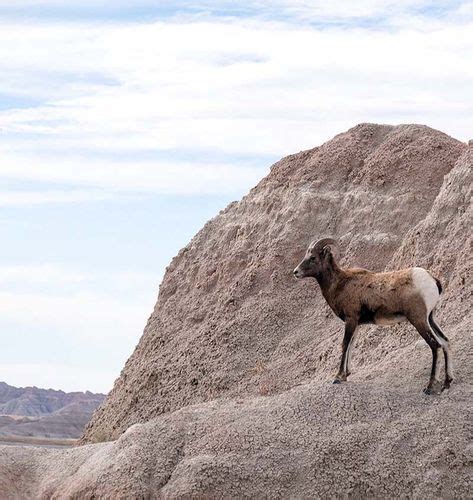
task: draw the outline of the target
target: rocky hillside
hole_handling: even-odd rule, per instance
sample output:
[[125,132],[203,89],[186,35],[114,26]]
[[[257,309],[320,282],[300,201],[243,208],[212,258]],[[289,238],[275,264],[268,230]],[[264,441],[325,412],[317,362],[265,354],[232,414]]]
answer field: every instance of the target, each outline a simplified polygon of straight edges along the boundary
[[[471,307],[472,303],[472,221],[473,148],[430,128],[418,125],[386,126],[362,124],[312,150],[287,157],[272,167],[271,173],[242,200],[231,205],[207,224],[170,264],[162,285],[156,306],[140,342],[110,394],[85,431],[84,443],[118,438],[115,442],[87,445],[69,451],[5,448],[0,452],[0,492],[25,497],[111,496],[134,497],[383,497],[462,498],[471,495],[472,375]],[[352,377],[345,385],[330,385],[339,358],[342,324],[330,313],[313,281],[295,281],[291,274],[311,238],[329,234],[340,239],[343,262],[379,270],[417,264],[431,268],[442,280],[445,289],[436,317],[451,340],[456,379],[451,389],[436,397],[422,394],[430,369],[430,351],[414,329],[406,324],[389,328],[361,327],[355,346]]]
[[[283,159],[272,167],[271,173],[238,203],[234,203],[207,224],[170,264],[161,286],[157,304],[139,344],[124,369],[113,390],[86,430],[85,441],[95,442],[98,436],[114,439],[130,425],[191,404],[221,396],[234,397],[251,394],[275,394],[308,380],[327,380],[337,368],[341,325],[329,310],[313,282],[295,281],[291,273],[312,238],[330,234],[340,240],[345,262],[378,270],[384,269],[400,246],[407,232],[427,216],[447,174],[465,149],[464,144],[426,126],[408,125],[396,127],[364,124],[356,127],[319,147]],[[363,354],[355,357],[355,363],[369,370],[370,359]],[[362,336],[378,341],[381,334],[374,329]],[[377,364],[386,345],[380,342],[381,352],[371,360]],[[410,342],[416,337],[405,330]]]
[[0,436],[27,436],[57,438],[78,438],[95,409],[103,402],[105,395],[88,392],[75,392],[69,393],[48,389],[40,389],[36,387],[17,388],[0,381]]

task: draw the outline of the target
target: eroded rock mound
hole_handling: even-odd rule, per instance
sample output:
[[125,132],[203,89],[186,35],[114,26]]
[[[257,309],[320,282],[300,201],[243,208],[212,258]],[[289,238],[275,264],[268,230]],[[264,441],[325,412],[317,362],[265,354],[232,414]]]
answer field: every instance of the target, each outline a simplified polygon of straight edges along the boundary
[[[173,261],[161,286],[158,302],[142,338],[106,402],[89,427],[84,438],[89,441],[121,436],[115,441],[60,451],[4,447],[0,452],[0,496],[21,497],[223,498],[230,497],[369,497],[466,498],[472,494],[472,369],[471,308],[473,148],[426,127],[414,125],[393,127],[362,124],[316,149],[286,158],[274,166],[270,174],[240,202],[231,205],[208,224]],[[340,238],[346,262],[378,269],[400,267],[416,263],[432,268],[442,279],[445,291],[436,317],[452,343],[456,379],[450,390],[432,398],[421,393],[430,369],[430,350],[408,324],[387,329],[361,328],[354,354],[354,373],[347,384],[332,386],[329,379],[338,361],[341,323],[330,314],[313,283],[293,281],[291,273],[311,237],[329,233]]]
[[[407,232],[426,216],[447,174],[466,146],[442,133],[421,125],[392,126],[363,124],[335,137],[320,147],[284,158],[273,166],[270,174],[239,202],[233,203],[204,227],[170,264],[163,281],[156,306],[141,340],[107,399],[84,433],[86,442],[116,438],[131,425],[190,404],[223,396],[274,394],[308,380],[327,380],[338,362],[341,323],[330,313],[313,281],[297,282],[291,274],[311,238],[329,234],[340,238],[346,262],[380,270],[388,264]],[[379,353],[355,356],[358,367],[379,361]]]
[[10,488],[18,487],[18,471],[22,470],[20,497],[49,498],[323,498],[331,497],[378,498],[412,497],[417,498],[467,498],[471,492],[471,451],[467,447],[471,434],[471,408],[466,396],[460,389],[435,401],[407,388],[390,389],[378,386],[371,381],[339,386],[311,382],[276,396],[213,401],[185,408],[162,416],[148,423],[134,425],[115,442],[89,445],[67,451],[4,449],[0,458],[0,491],[7,480]]
[[0,381],[0,441],[4,438],[25,437],[64,438],[79,438],[82,434],[85,426],[96,408],[103,402],[105,395],[88,392],[75,392],[67,393],[50,389],[40,389],[36,387],[17,388]]

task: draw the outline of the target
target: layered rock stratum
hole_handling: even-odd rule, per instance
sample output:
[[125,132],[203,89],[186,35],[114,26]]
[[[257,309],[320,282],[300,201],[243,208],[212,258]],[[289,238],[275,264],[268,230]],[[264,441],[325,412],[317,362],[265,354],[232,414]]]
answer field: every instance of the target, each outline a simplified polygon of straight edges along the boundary
[[[65,451],[5,447],[0,454],[0,492],[26,497],[283,497],[468,497],[472,490],[472,353],[471,320],[472,290],[472,212],[473,148],[425,125],[394,126],[361,124],[314,149],[292,155],[275,164],[268,175],[240,201],[231,204],[207,224],[172,261],[163,280],[156,305],[143,336],[103,405],[95,414],[83,437],[84,446]],[[342,323],[331,314],[313,280],[295,281],[291,273],[312,238],[329,235],[339,238],[343,263],[381,270],[422,264],[440,277],[445,290],[437,311],[437,320],[451,340],[456,379],[451,389],[436,397],[422,394],[430,369],[430,350],[411,325],[404,324],[389,328],[361,327],[356,340],[351,380],[342,386],[329,384],[339,360]]]
[[33,387],[18,388],[9,385],[4,382],[0,382],[0,440],[4,437],[12,438],[16,436],[29,437],[59,438],[76,439],[80,437],[94,410],[103,402],[105,395],[88,392],[71,392]]

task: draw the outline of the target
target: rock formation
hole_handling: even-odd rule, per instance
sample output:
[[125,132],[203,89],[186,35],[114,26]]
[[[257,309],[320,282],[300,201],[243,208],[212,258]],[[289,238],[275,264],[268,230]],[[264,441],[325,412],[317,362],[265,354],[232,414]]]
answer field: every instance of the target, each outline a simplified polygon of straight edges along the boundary
[[[5,448],[0,453],[0,491],[23,496],[224,497],[240,496],[263,497],[391,496],[438,497],[466,497],[471,494],[472,342],[470,330],[472,297],[472,213],[473,147],[421,125],[385,126],[362,124],[319,147],[282,159],[246,197],[232,204],[208,223],[170,264],[162,284],[157,303],[142,338],[102,407],[96,412],[82,439],[88,443],[119,438],[109,443],[91,444],[67,451]],[[418,264],[432,269],[441,279],[445,289],[436,317],[451,341],[456,378],[451,390],[432,398],[421,393],[430,369],[429,349],[411,326],[405,324],[390,328],[362,327],[355,345],[351,381],[338,387],[329,384],[339,359],[342,323],[332,316],[313,281],[294,281],[291,273],[311,238],[329,234],[340,239],[344,262],[380,270]]]
[[82,434],[84,427],[89,420],[93,412],[104,400],[105,395],[88,392],[73,392],[69,393],[50,389],[42,389],[35,387],[17,388],[0,381],[0,437],[22,436],[56,438],[78,438]]
[[[272,167],[271,173],[238,203],[234,203],[206,225],[171,263],[162,283],[157,303],[142,338],[105,403],[95,415],[85,434],[85,441],[95,442],[94,433],[113,440],[130,425],[194,403],[225,395],[231,397],[252,394],[275,394],[307,380],[328,380],[338,361],[341,325],[328,309],[314,282],[295,281],[291,273],[312,238],[330,234],[340,239],[345,262],[378,270],[385,269],[408,231],[425,218],[447,174],[465,148],[464,144],[429,128],[415,125],[399,126],[360,125],[317,148],[284,158]],[[365,350],[354,358],[355,366],[372,362]],[[390,333],[376,329],[376,339]],[[372,356],[376,365],[380,356]]]

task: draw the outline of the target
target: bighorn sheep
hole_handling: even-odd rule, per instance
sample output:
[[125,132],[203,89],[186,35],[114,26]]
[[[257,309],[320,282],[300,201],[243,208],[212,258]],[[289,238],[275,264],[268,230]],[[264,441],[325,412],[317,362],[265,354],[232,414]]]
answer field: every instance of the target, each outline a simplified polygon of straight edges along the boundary
[[[350,370],[350,349],[356,328],[361,324],[389,325],[408,320],[417,330],[432,350],[432,366],[430,380],[424,392],[428,394],[438,393],[442,390],[449,388],[453,379],[452,374],[448,340],[434,320],[432,313],[442,290],[441,283],[423,268],[415,267],[397,271],[376,273],[360,268],[340,268],[334,254],[338,249],[336,241],[331,238],[325,238],[310,244],[304,258],[294,271],[294,275],[298,278],[313,277],[318,281],[323,295],[331,309],[345,324],[345,332],[343,340],[340,368],[333,383],[340,383],[347,380]],[[438,357],[440,348],[443,350],[445,362],[445,379],[442,388],[437,377],[438,371]]]

